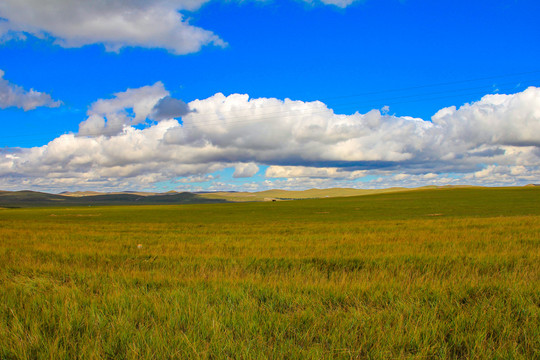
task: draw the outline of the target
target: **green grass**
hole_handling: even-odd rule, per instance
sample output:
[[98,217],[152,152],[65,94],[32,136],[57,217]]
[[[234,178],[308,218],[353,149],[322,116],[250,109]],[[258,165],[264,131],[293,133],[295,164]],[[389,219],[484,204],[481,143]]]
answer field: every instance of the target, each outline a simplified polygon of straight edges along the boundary
[[355,359],[529,359],[540,358],[540,188],[503,188],[499,189],[436,189],[342,198],[280,202],[165,206],[95,207],[0,209],[0,359],[144,359]]

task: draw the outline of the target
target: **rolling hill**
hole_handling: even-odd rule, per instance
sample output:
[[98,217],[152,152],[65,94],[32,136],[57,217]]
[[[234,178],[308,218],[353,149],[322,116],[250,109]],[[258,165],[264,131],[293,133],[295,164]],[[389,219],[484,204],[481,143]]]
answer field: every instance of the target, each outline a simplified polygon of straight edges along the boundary
[[77,196],[57,194],[50,194],[41,192],[29,191],[15,191],[13,192],[0,192],[0,207],[23,207],[46,206],[76,206],[109,205],[148,205],[171,204],[191,204],[220,203],[227,202],[227,200],[206,198],[197,194],[187,192],[143,195],[135,193],[101,193],[97,195],[82,195],[78,194]]

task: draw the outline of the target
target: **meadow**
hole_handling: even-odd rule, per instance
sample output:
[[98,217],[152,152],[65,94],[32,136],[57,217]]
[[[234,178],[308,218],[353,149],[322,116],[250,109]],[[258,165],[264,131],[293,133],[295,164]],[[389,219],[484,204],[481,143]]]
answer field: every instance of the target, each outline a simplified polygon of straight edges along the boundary
[[0,209],[0,359],[441,359],[540,359],[540,187],[516,188],[482,188],[430,189],[341,198],[269,202],[190,205],[71,207]]

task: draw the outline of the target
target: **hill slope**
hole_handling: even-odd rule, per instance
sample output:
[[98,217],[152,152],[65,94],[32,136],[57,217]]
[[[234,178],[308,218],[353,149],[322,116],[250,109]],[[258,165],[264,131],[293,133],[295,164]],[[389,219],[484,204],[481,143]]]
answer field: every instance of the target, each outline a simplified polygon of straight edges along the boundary
[[179,193],[170,193],[155,195],[142,195],[127,193],[121,193],[78,196],[61,195],[30,191],[18,191],[14,192],[0,192],[0,207],[19,207],[42,206],[80,206],[103,205],[147,205],[170,204],[191,204],[220,203],[227,202],[227,200],[205,198],[197,194],[187,192]]

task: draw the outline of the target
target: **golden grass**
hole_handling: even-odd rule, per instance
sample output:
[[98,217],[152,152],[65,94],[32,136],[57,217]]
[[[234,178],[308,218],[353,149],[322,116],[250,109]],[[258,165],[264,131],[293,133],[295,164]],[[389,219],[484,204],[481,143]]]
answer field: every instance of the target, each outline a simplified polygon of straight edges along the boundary
[[86,207],[1,210],[0,222],[0,359],[80,358],[277,359],[379,359],[500,358],[531,359],[540,357],[540,190],[540,189],[474,189],[428,190],[348,198],[283,202],[169,206]]
[[280,190],[276,189],[258,192],[216,192],[201,194],[202,197],[213,199],[220,199],[237,202],[256,201],[287,200],[300,199],[332,198],[335,197],[345,197],[380,194],[413,190],[415,189],[399,188],[377,189],[364,189],[342,188],[331,188],[329,189],[312,189],[300,191]]

